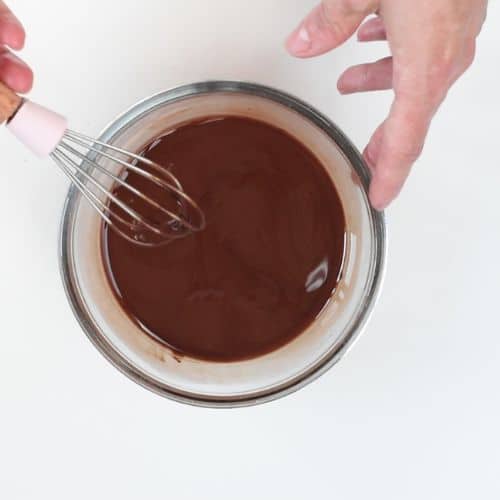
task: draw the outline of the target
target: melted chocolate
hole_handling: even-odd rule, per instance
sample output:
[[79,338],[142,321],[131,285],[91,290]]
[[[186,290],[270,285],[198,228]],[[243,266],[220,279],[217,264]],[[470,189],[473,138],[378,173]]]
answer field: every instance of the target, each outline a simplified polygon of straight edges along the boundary
[[[146,149],[145,156],[162,165],[168,165],[181,182],[186,192],[198,202],[207,217],[207,229],[161,247],[143,248],[127,241],[104,225],[102,233],[103,256],[109,281],[122,307],[144,332],[169,346],[177,353],[197,358],[226,362],[256,357],[277,349],[301,334],[320,312],[332,295],[340,276],[344,250],[345,219],[339,197],[328,174],[312,153],[285,132],[261,122],[242,118],[226,117],[186,125],[155,141]],[[131,174],[127,181],[143,191],[152,185]],[[130,194],[123,188],[117,188],[114,193],[126,202]]]

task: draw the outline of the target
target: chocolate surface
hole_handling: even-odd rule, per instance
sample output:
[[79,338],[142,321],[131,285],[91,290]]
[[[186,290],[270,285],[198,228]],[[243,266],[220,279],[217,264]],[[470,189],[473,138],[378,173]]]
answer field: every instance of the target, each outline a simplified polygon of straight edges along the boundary
[[[145,156],[171,169],[181,182],[186,192],[199,203],[207,218],[207,229],[161,247],[144,248],[127,241],[104,225],[102,230],[103,258],[109,281],[123,309],[142,330],[182,355],[217,361],[233,361],[260,356],[282,346],[303,332],[320,312],[332,295],[341,273],[344,250],[345,219],[339,197],[329,176],[315,156],[296,140],[284,132],[261,122],[243,118],[224,117],[186,125],[156,140],[146,149]],[[149,190],[148,183],[130,174],[126,181],[142,190]],[[126,202],[131,195],[123,188],[117,188],[114,193]]]

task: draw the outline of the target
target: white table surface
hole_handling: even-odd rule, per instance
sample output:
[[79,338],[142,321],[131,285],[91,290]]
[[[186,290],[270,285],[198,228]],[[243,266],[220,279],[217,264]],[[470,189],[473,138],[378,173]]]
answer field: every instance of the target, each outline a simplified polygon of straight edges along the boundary
[[[498,499],[500,494],[500,328],[498,323],[500,268],[500,168],[498,157],[500,2],[492,2],[474,66],[452,91],[435,121],[425,151],[400,199],[389,209],[390,249],[385,288],[368,329],[346,358],[318,381],[287,398],[259,407],[226,411],[193,408],[165,400],[135,385],[111,366],[86,339],[69,309],[59,277],[57,247],[60,215],[68,184],[56,167],[33,158],[5,132],[1,132],[0,207],[2,226],[0,298],[2,319],[0,357],[0,499],[48,499],[272,499]],[[209,78],[247,79],[282,88],[312,103],[338,123],[361,149],[387,110],[391,94],[342,97],[335,90],[336,79],[345,65],[385,55],[385,45],[361,46],[354,41],[330,55],[311,61],[292,60],[283,50],[282,39],[314,2],[306,0],[146,0],[10,1],[30,35],[24,55],[36,70],[36,85],[31,97],[70,116],[72,127],[95,135],[115,116],[141,98],[176,85]]]

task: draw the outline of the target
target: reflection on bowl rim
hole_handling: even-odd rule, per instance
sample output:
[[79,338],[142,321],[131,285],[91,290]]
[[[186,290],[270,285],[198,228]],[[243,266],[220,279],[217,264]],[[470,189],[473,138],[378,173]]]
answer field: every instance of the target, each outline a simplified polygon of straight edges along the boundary
[[[248,406],[273,400],[291,393],[303,387],[320,376],[340,360],[358,338],[367,322],[379,295],[384,275],[387,247],[386,227],[384,214],[372,209],[370,215],[374,230],[374,243],[373,278],[363,298],[363,303],[356,320],[341,346],[313,370],[289,385],[257,397],[219,401],[183,395],[170,390],[138,369],[120,355],[107,340],[96,331],[83,301],[74,285],[75,278],[72,269],[72,249],[73,215],[78,205],[79,198],[77,189],[71,186],[65,201],[60,229],[59,250],[60,272],[67,297],[75,316],[86,335],[103,355],[117,368],[128,377],[142,386],[158,394],[183,403],[208,407],[237,407]],[[128,124],[162,105],[198,95],[216,92],[242,93],[264,98],[285,106],[299,113],[310,121],[330,137],[344,154],[360,179],[363,189],[367,191],[370,178],[369,172],[359,152],[334,123],[308,104],[291,95],[272,88],[253,83],[234,81],[208,81],[185,85],[161,92],[145,99],[134,105],[110,123],[99,136],[99,141],[108,142]]]

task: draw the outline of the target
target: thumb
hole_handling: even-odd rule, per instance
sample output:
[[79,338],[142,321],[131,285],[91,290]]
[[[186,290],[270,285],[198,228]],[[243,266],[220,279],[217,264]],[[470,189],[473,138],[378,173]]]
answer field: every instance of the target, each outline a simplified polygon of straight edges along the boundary
[[337,47],[350,38],[367,15],[376,11],[378,2],[374,0],[323,0],[321,4],[314,8],[311,12],[288,38],[286,44],[287,50],[296,57],[309,57],[322,54]]
[[384,209],[397,196],[410,172],[412,166],[419,156],[422,150],[432,117],[435,111],[433,107],[424,107],[420,101],[396,97],[391,109],[389,116],[373,137],[366,149],[364,155],[373,172],[369,195],[373,207],[380,210]]

